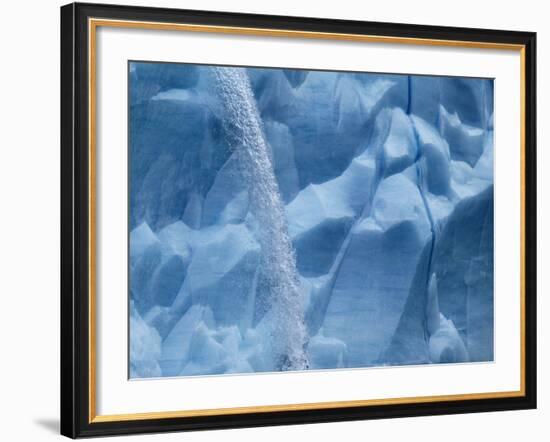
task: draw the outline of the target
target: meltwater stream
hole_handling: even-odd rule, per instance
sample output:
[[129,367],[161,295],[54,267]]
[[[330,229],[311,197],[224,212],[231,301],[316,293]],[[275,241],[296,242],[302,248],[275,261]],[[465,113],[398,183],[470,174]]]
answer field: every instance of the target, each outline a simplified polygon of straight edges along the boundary
[[275,363],[281,370],[305,370],[309,365],[305,349],[308,337],[304,319],[304,306],[301,297],[299,276],[296,267],[296,260],[287,225],[283,203],[274,171],[269,147],[265,139],[260,118],[247,74],[244,69],[221,67],[214,69],[217,90],[225,111],[224,127],[231,149],[235,152],[243,178],[247,184],[251,208],[258,225],[261,250],[261,262],[258,286],[267,302],[267,306],[273,325],[271,344],[275,355]]

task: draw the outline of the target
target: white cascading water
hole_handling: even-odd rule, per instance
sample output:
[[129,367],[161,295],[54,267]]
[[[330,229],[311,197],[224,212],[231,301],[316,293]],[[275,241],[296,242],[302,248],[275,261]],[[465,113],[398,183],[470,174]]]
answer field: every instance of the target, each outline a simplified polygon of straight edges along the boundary
[[258,110],[247,73],[244,69],[220,67],[213,70],[216,86],[225,111],[224,126],[231,148],[235,153],[248,188],[251,210],[258,222],[259,230],[259,240],[262,251],[260,276],[262,280],[261,287],[267,291],[270,314],[273,319],[272,346],[275,353],[276,364],[283,370],[305,370],[309,365],[305,348],[308,340],[304,317],[304,306],[301,297],[299,276],[296,267],[296,260],[287,225],[283,203],[274,171],[269,147],[265,139]]

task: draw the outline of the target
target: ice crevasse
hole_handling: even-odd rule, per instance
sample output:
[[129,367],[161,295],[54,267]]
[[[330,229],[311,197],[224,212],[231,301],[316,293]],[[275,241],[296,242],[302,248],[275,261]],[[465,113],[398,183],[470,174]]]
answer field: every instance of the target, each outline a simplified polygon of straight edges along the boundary
[[488,361],[493,359],[493,159],[492,82],[487,80],[257,69],[182,67],[171,77],[156,75],[152,67],[138,64],[131,72],[131,130],[130,261],[130,369],[132,378],[435,363]]

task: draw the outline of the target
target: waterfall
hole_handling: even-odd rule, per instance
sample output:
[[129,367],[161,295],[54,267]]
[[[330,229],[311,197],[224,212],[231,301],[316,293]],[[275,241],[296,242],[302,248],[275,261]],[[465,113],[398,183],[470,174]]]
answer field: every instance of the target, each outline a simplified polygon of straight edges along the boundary
[[262,249],[258,287],[267,292],[268,306],[273,321],[272,344],[277,367],[283,370],[300,370],[307,369],[309,364],[306,356],[307,334],[303,301],[301,297],[299,276],[296,267],[296,260],[288,230],[284,207],[273,167],[270,149],[265,139],[259,114],[246,70],[242,68],[233,68],[221,67],[214,70],[215,84],[225,112],[224,126],[231,148],[236,155],[243,178],[247,184],[251,209],[258,223],[259,241]]

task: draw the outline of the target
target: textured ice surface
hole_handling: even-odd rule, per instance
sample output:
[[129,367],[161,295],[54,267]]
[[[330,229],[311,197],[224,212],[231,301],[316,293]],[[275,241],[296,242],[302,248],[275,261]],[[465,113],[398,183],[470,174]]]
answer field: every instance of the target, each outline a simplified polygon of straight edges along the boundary
[[488,361],[493,359],[493,81],[484,79],[327,72],[282,69],[232,68],[156,63],[131,63],[130,76],[130,343],[129,362],[131,378],[396,365]]

